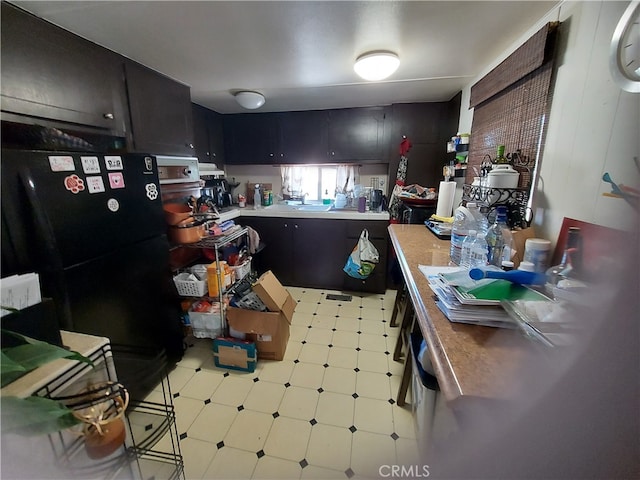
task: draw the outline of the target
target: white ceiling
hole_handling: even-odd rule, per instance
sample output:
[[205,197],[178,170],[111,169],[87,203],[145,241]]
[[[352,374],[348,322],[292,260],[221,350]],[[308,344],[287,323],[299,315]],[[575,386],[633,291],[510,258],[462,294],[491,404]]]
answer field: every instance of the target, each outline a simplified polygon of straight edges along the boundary
[[[17,5],[49,21],[189,85],[193,101],[224,114],[244,111],[234,101],[232,93],[239,89],[257,90],[268,100],[258,111],[278,111],[320,109],[428,101],[447,101],[528,29],[555,6],[559,1],[498,1],[494,2],[412,1],[325,2],[159,1],[146,2],[130,1],[11,1]],[[361,53],[380,49],[396,51],[402,60],[399,69],[387,81],[371,83],[360,80],[353,70],[353,62]]]

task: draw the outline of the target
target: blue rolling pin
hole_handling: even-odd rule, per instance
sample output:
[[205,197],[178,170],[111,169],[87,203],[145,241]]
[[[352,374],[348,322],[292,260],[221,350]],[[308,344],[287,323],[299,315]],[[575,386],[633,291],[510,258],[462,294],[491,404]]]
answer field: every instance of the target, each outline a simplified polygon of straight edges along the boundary
[[526,285],[544,285],[546,281],[546,275],[541,273],[525,271],[523,270],[500,271],[494,270],[485,270],[478,268],[472,268],[469,272],[469,276],[474,280],[479,280],[484,278],[503,279],[517,284]]

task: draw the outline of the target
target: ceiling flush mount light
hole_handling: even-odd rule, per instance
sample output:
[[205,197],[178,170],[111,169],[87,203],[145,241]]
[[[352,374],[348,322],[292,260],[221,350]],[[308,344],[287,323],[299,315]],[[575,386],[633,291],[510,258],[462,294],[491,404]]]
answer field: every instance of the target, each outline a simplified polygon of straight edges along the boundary
[[377,51],[366,53],[358,57],[353,68],[357,74],[364,79],[370,81],[376,81],[385,79],[395,72],[398,67],[400,62],[399,58],[395,53],[387,51]]
[[257,92],[251,91],[241,91],[235,94],[235,99],[243,108],[251,110],[256,109],[264,105],[265,101],[265,97],[261,94]]

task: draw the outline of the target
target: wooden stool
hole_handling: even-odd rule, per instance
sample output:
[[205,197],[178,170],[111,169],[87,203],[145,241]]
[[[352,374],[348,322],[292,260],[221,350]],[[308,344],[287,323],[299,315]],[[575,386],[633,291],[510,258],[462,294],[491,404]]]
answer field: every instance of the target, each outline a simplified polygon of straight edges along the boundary
[[404,308],[406,308],[406,304],[409,296],[406,285],[403,281],[402,287],[398,289],[395,300],[390,321],[390,327],[396,327],[397,325],[396,321],[397,317]]
[[410,332],[412,329],[411,327],[413,323],[414,317],[414,312],[413,307],[410,301],[406,301],[403,313],[402,322],[400,326],[400,331],[396,343],[394,350],[393,357],[394,361],[400,361],[402,354],[402,350],[404,345],[409,345],[406,338],[407,330]]

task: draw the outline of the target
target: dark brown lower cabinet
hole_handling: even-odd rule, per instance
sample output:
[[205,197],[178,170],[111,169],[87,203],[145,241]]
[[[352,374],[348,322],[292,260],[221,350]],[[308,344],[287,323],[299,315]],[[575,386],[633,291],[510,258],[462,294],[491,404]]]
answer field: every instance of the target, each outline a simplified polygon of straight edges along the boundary
[[375,268],[371,275],[365,280],[356,279],[344,274],[343,289],[349,291],[376,293],[385,293],[387,286],[388,234],[387,230],[388,222],[386,221],[349,220],[347,224],[346,247],[349,253],[357,243],[363,229],[367,229],[369,235],[369,239],[374,245],[378,251],[380,258],[379,264]]
[[[243,217],[239,223],[254,228],[259,234],[265,248],[254,257],[254,264],[259,273],[271,270],[283,285],[325,289],[383,293],[386,289],[387,251],[388,245],[386,229],[388,221],[361,221],[305,218],[257,217]],[[354,279],[345,274],[342,270],[348,256],[357,242],[363,228],[367,228],[370,234],[370,238],[380,253],[380,263],[367,280]]]

